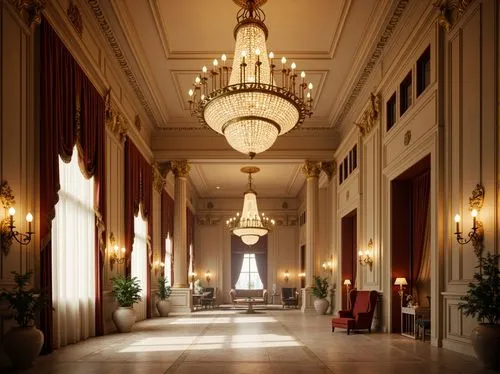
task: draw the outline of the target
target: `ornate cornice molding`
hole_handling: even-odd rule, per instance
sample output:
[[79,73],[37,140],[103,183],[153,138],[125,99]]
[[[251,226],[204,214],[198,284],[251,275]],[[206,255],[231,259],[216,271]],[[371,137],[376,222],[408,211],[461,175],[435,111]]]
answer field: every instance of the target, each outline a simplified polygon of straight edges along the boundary
[[158,122],[153,112],[149,103],[146,99],[142,89],[139,84],[135,75],[129,65],[128,62],[123,53],[115,35],[110,25],[106,19],[100,5],[99,0],[87,0],[88,3],[99,25],[113,52],[115,57],[126,76],[131,86],[152,123],[158,127]]
[[437,19],[438,24],[444,29],[448,31],[452,28],[463,15],[468,7],[474,0],[436,0],[433,4],[434,7],[438,9],[440,13]]
[[37,25],[41,23],[41,18],[42,12],[45,8],[48,0],[9,0],[11,4],[15,6],[17,10],[20,15],[24,20],[29,27],[34,24]]
[[375,48],[367,62],[366,62],[361,74],[357,81],[352,88],[347,102],[343,105],[343,109],[336,121],[335,126],[340,124],[344,119],[352,107],[358,96],[365,84],[373,69],[382,55],[386,46],[409,2],[409,0],[400,0],[377,43]]
[[302,166],[301,171],[305,174],[307,178],[318,178],[322,170],[320,166],[320,163],[316,162],[317,161],[306,160]]
[[111,95],[111,89],[109,89],[105,96],[105,124],[108,129],[117,137],[119,141],[123,143],[127,134],[128,130],[128,125],[126,121],[123,116],[115,106],[113,105]]
[[358,127],[360,132],[362,136],[366,135],[379,123],[381,115],[381,100],[380,95],[376,95],[372,93],[370,95],[369,104],[368,108],[362,114],[360,122],[353,122]]
[[173,173],[176,178],[183,177],[183,178],[187,178],[189,174],[191,168],[187,160],[175,160],[169,162],[169,168]]
[[329,181],[331,181],[331,180],[336,173],[337,169],[337,165],[335,161],[323,161],[320,163],[320,167],[323,172],[327,175]]
[[68,7],[67,12],[68,17],[73,27],[79,36],[82,37],[83,31],[83,21],[81,13],[78,7],[74,2],[70,0]]

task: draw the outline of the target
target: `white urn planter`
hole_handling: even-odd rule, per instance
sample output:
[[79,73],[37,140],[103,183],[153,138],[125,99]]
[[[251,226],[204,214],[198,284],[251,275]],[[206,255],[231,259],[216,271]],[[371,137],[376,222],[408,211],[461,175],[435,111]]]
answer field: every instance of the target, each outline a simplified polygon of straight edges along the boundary
[[30,368],[40,352],[44,341],[44,336],[42,332],[34,326],[29,327],[14,327],[10,329],[4,337],[4,350],[15,368],[26,369]]
[[169,314],[171,309],[171,301],[167,299],[161,300],[161,299],[157,301],[156,306],[159,313],[160,317],[168,317]]
[[131,331],[136,319],[136,314],[132,307],[119,307],[112,313],[112,318],[119,332],[124,333]]
[[326,312],[328,308],[329,304],[328,300],[325,298],[321,298],[323,299],[316,298],[314,302],[314,307],[317,313],[324,315]]

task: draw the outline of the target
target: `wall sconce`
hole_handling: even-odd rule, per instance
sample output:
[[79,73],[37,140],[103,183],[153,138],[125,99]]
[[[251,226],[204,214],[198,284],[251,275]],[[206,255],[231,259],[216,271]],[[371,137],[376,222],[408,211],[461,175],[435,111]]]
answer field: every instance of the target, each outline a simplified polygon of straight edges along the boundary
[[153,268],[156,276],[158,275],[158,271],[163,268],[165,267],[165,266],[164,262],[160,261],[161,260],[157,260],[153,262]]
[[191,278],[191,287],[194,293],[194,283],[196,279],[197,273],[193,271],[194,272],[189,272],[189,275],[188,273],[190,280]]
[[289,279],[290,274],[289,274],[288,270],[285,270],[284,275],[283,273],[285,283],[287,283]]
[[32,229],[33,216],[29,211],[25,217],[28,224],[28,231],[25,233],[21,233],[14,229],[17,227],[14,224],[14,218],[16,211],[14,207],[15,201],[14,196],[8,182],[4,180],[0,185],[0,200],[4,210],[8,211],[8,216],[1,220],[0,221],[1,249],[4,255],[8,255],[12,242],[12,238],[22,245],[28,245],[31,241],[32,236],[34,233]]
[[372,271],[373,261],[373,257],[372,259],[373,253],[373,241],[371,237],[367,245],[367,249],[363,251],[364,250],[359,250],[358,254],[359,256],[359,262],[361,266],[368,265],[370,270],[371,271]]
[[115,263],[118,264],[123,264],[125,261],[125,248],[123,247],[120,249],[115,240],[114,234],[111,231],[109,240],[110,242],[111,251],[109,255],[110,265],[111,270],[113,270],[113,266]]
[[210,283],[211,277],[210,269],[209,271],[208,269],[205,273],[205,278],[208,283]]
[[302,272],[298,274],[299,278],[305,278],[306,274],[305,272]]
[[408,285],[407,281],[405,277],[399,277],[395,279],[394,285],[400,286],[399,287],[398,293],[402,301],[404,294],[404,286],[406,286]]
[[469,200],[469,205],[471,212],[472,220],[473,224],[470,232],[467,233],[467,238],[463,238],[460,226],[461,216],[457,213],[454,218],[456,225],[456,231],[455,233],[458,244],[466,244],[472,241],[472,244],[477,255],[481,254],[483,247],[483,227],[482,222],[477,219],[478,214],[482,207],[484,202],[484,187],[478,183],[472,192],[472,196]]
[[323,269],[331,274],[332,274],[333,266],[333,256],[330,256],[330,258],[322,264]]

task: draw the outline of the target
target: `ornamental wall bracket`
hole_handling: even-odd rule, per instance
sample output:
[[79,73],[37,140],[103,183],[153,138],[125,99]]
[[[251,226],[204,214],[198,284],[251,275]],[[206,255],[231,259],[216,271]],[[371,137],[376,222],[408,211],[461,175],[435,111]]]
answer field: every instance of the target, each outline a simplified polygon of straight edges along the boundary
[[472,192],[472,197],[469,198],[469,207],[470,211],[475,210],[480,211],[483,206],[484,200],[484,196],[485,192],[484,188],[481,184],[477,184],[473,191]]
[[191,168],[187,160],[174,160],[169,162],[169,168],[173,173],[176,178],[183,177],[183,178],[187,178],[189,174]]
[[105,96],[105,122],[106,126],[117,138],[123,145],[128,131],[128,126],[125,120],[121,114],[113,104],[112,101],[111,89],[109,89]]
[[367,135],[371,130],[379,124],[381,115],[381,101],[380,94],[375,95],[374,92],[370,94],[369,104],[368,108],[364,111],[361,117],[360,122],[353,123],[358,127],[361,134],[363,136]]
[[10,3],[15,6],[19,14],[24,20],[30,28],[33,24],[37,25],[41,23],[42,12],[45,8],[48,0],[10,0]]
[[70,1],[68,6],[67,13],[69,19],[73,27],[79,36],[82,37],[83,31],[83,21],[81,13],[77,5],[72,1]]
[[331,180],[336,173],[336,162],[332,161],[323,161],[320,163],[320,167],[323,172],[327,175],[329,181],[331,181]]
[[457,22],[463,15],[468,7],[474,0],[436,0],[433,4],[434,7],[439,10],[439,14],[437,18],[438,23],[445,31],[449,31]]
[[155,189],[158,193],[162,193],[166,185],[166,174],[162,173],[161,165],[157,163],[153,163],[153,185]]
[[301,171],[305,174],[307,178],[318,178],[320,174],[321,170],[320,165],[318,162],[309,160],[305,160],[305,161],[301,168]]

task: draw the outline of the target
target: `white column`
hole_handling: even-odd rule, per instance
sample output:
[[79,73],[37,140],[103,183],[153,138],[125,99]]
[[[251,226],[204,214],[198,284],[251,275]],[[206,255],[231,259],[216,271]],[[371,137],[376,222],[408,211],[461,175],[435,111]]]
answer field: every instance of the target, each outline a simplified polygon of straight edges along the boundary
[[174,283],[173,288],[188,288],[187,275],[187,236],[186,217],[187,179],[189,173],[190,167],[187,160],[171,161],[171,167],[175,177],[174,206]]
[[317,252],[319,212],[319,175],[321,171],[319,162],[306,161],[301,169],[306,176],[306,251],[305,258],[306,286],[303,291],[302,300],[302,305],[301,310],[304,312],[311,310],[313,307],[313,298],[311,288],[313,284],[313,277],[315,270],[315,256]]

